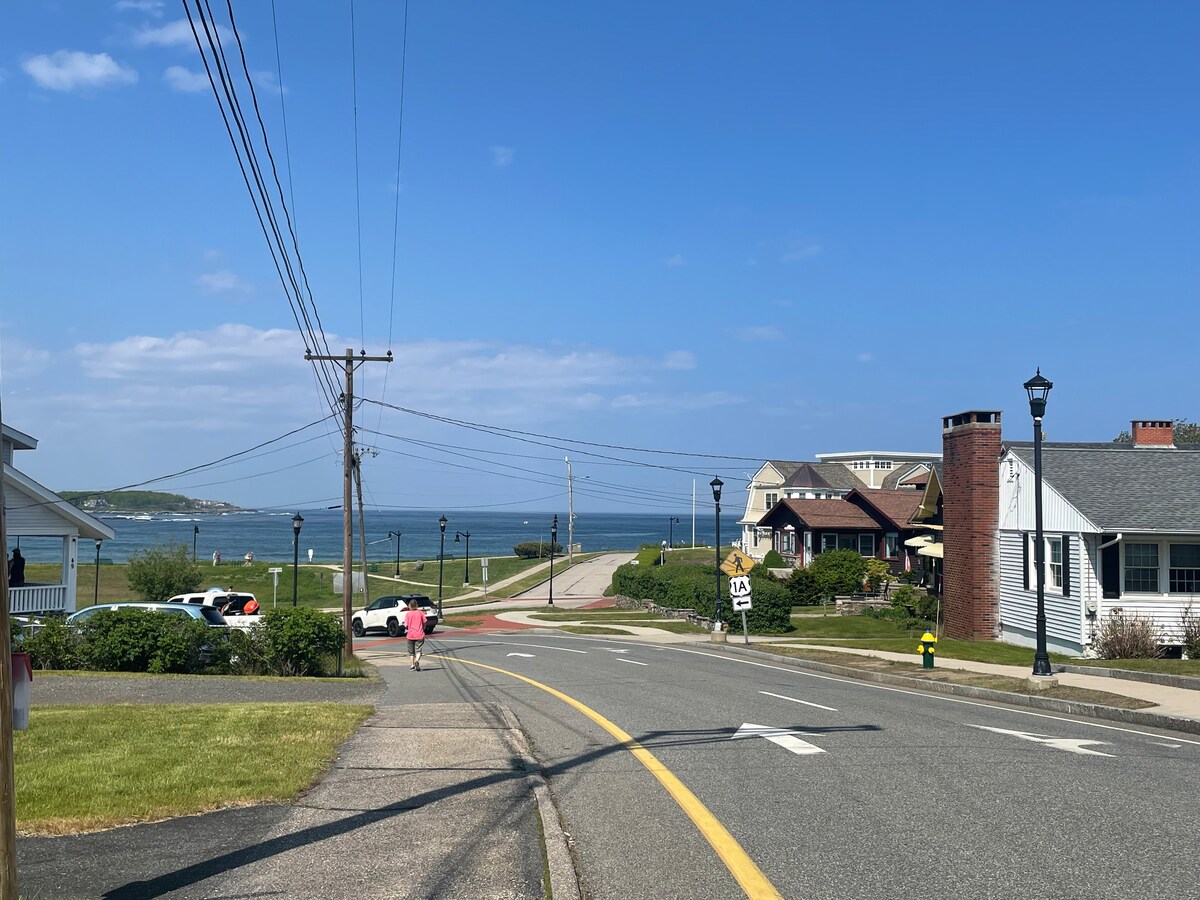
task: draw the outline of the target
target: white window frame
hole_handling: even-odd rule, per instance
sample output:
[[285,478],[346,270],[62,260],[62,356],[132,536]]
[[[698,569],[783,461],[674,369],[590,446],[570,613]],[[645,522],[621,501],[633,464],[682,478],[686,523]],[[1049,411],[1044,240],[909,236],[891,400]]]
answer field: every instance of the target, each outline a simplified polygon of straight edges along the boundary
[[824,552],[838,549],[838,533],[827,531],[822,533],[821,546],[820,552]]
[[766,492],[764,497],[766,510],[769,511],[779,502],[779,492]]
[[[1149,540],[1132,540],[1122,543],[1120,556],[1121,580],[1121,596],[1129,595],[1164,596],[1163,569],[1164,562],[1162,550],[1165,542]],[[1152,546],[1156,548],[1157,554],[1157,565],[1155,570],[1157,590],[1148,591],[1134,590],[1127,587],[1126,575],[1129,568],[1141,569],[1150,567],[1127,567],[1127,550],[1133,546]]]
[[889,532],[885,534],[885,558],[890,559],[896,559],[899,555],[899,534],[896,532]]
[[[1060,536],[1044,536],[1045,542],[1044,558],[1046,567],[1045,590],[1062,595],[1064,567],[1063,552],[1064,538]],[[1054,552],[1057,545],[1058,562],[1054,562]]]

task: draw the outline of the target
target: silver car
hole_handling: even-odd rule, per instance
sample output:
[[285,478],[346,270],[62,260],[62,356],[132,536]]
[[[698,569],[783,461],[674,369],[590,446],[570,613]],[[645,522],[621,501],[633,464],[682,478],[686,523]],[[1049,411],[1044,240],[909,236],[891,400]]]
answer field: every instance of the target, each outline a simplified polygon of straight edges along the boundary
[[106,610],[137,609],[200,620],[212,627],[228,627],[228,624],[222,615],[215,607],[189,604],[156,602],[120,602],[122,603],[101,604],[85,608],[74,613],[67,617],[67,623],[71,625],[80,624],[99,612]]

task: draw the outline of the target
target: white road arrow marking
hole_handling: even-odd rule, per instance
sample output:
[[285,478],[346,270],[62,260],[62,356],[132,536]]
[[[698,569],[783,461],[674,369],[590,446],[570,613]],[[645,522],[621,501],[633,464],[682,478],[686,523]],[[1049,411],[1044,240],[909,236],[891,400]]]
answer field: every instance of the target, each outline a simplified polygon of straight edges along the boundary
[[649,664],[621,657],[617,659],[617,661],[625,663],[633,664],[642,666],[646,666]]
[[514,652],[506,655],[510,657],[535,658],[533,654]]
[[967,723],[971,727],[996,733],[1010,735],[1024,740],[1049,746],[1053,748],[1083,755],[1094,755],[1112,758],[1112,754],[1103,753],[1095,750],[1087,749],[1088,745],[1106,745],[1106,742],[1084,739],[1054,738],[1036,734],[1018,731],[971,724]]
[[759,691],[760,694],[814,707],[829,711],[838,711],[834,708],[807,701],[798,699],[765,691]]
[[1153,743],[1157,745],[1172,749],[1177,749],[1181,747],[1181,744],[1176,744],[1154,741]]
[[606,648],[598,648],[607,652],[611,652],[621,654],[627,653],[630,651],[627,649],[622,649],[610,648],[604,647]]
[[745,722],[730,739],[762,737],[798,755],[808,755],[824,753],[823,749],[805,741],[796,736],[799,732],[791,730],[758,725]]

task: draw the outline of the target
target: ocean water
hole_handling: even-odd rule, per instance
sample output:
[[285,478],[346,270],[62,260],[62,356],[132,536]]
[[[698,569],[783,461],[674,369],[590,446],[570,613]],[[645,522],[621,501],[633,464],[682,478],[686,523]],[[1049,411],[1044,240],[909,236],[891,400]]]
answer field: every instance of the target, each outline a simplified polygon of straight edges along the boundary
[[[253,552],[256,561],[291,561],[293,554],[292,511],[248,511],[219,514],[100,516],[101,520],[116,531],[116,539],[102,543],[101,558],[121,563],[140,550],[172,542],[192,549],[194,537],[198,561],[210,561],[214,550],[222,554],[222,564],[240,562],[247,552]],[[553,513],[515,513],[482,511],[449,515],[444,545],[447,558],[463,556],[466,549],[465,532],[470,532],[470,557],[512,555],[515,543],[549,539]],[[400,532],[400,559],[437,559],[440,537],[437,511],[380,512],[367,510],[365,520],[368,560],[395,560],[398,546],[388,532]],[[584,552],[607,550],[637,550],[646,543],[659,544],[669,538],[669,516],[656,514],[576,513],[574,539]],[[299,557],[306,562],[310,548],[315,561],[340,562],[342,553],[342,514],[340,510],[300,510],[304,520],[299,540]],[[61,542],[26,537],[19,544],[27,558],[38,563],[60,560]],[[695,541],[698,546],[711,545],[714,537],[713,512],[697,509]],[[692,539],[691,516],[680,513],[672,535],[675,546],[690,546]],[[740,535],[736,514],[722,515],[721,536],[724,544]],[[565,547],[569,538],[565,511],[559,514],[558,542]],[[85,540],[78,551],[82,563],[92,558],[93,545]],[[359,555],[358,514],[354,518],[354,554]],[[464,537],[456,543],[456,532],[464,532]],[[10,535],[10,547],[17,541]]]

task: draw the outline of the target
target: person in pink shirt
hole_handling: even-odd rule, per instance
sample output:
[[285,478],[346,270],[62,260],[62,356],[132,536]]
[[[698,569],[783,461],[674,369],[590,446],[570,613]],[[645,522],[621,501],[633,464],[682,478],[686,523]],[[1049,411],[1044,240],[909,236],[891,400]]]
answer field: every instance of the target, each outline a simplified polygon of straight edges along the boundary
[[408,650],[410,657],[410,670],[420,671],[420,659],[425,637],[425,612],[418,606],[418,601],[414,598],[409,601],[409,607],[404,618]]

